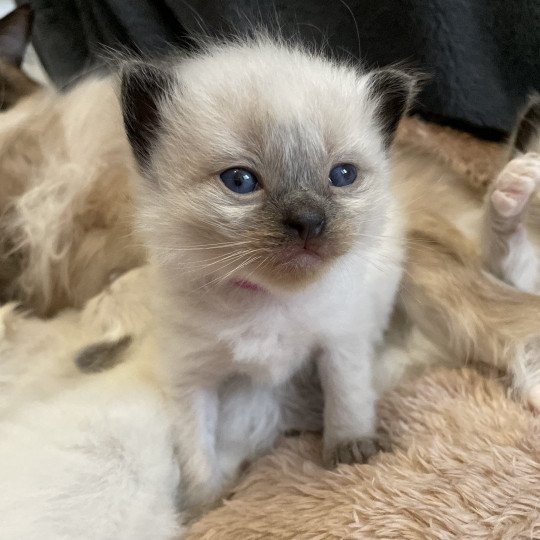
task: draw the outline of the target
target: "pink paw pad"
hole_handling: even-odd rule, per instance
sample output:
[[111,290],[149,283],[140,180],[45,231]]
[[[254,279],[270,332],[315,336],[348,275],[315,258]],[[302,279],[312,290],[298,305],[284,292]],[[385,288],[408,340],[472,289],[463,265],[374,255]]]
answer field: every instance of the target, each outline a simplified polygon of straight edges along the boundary
[[535,189],[535,182],[528,178],[518,178],[511,183],[496,189],[491,196],[492,203],[497,212],[504,217],[513,217],[521,213],[525,207]]
[[537,184],[540,183],[540,160],[531,154],[517,158],[508,163],[498,177],[495,183],[495,189],[491,196],[491,201],[494,208],[501,216],[510,218],[517,216],[522,213],[533,193],[535,192]]

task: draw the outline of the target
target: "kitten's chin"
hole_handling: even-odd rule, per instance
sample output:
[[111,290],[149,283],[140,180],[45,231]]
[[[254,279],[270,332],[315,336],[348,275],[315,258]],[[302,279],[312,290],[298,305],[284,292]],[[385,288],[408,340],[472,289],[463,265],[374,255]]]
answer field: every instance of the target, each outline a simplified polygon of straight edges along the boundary
[[288,248],[279,252],[273,260],[271,265],[261,266],[247,278],[241,276],[233,278],[230,283],[233,287],[249,292],[264,292],[295,291],[300,290],[319,279],[328,267],[328,260],[313,250],[298,248]]

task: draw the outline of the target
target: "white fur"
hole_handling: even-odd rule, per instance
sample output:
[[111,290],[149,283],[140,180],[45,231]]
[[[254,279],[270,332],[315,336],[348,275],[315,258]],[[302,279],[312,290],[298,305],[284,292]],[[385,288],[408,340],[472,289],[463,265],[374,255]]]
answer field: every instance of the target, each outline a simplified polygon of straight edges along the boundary
[[[103,539],[174,539],[181,532],[177,513],[178,467],[173,451],[171,425],[162,395],[146,366],[150,365],[154,348],[150,337],[151,321],[145,308],[146,296],[147,270],[139,269],[127,274],[90,302],[82,313],[68,311],[53,320],[43,321],[15,313],[9,305],[1,313],[3,334],[0,342],[0,385],[2,400],[0,404],[0,533],[1,537],[33,540],[38,538]],[[131,361],[102,374],[82,375],[73,364],[76,353],[86,345],[127,332],[136,336],[130,353]]]

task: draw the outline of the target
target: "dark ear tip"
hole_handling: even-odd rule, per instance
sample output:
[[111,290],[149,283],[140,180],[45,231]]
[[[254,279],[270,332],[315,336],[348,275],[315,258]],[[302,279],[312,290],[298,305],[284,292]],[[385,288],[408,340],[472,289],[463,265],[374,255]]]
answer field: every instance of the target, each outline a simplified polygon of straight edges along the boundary
[[386,94],[390,94],[402,97],[409,106],[420,87],[420,76],[414,73],[395,68],[383,68],[373,72],[371,79],[371,92],[375,95],[380,96]]
[[21,65],[31,34],[33,19],[33,10],[29,4],[23,4],[12,11],[0,19],[0,54],[5,61],[17,67]]
[[513,145],[514,149],[522,153],[526,153],[530,144],[535,137],[540,137],[540,94],[535,92],[529,96],[526,104],[519,115],[516,127],[513,134]]
[[169,92],[172,77],[166,66],[155,63],[150,63],[139,60],[130,60],[123,63],[120,67],[120,89],[122,110],[126,132],[139,165],[143,167],[147,164],[151,152],[151,148],[161,123],[160,104],[162,100]]
[[410,107],[417,92],[419,87],[419,78],[414,73],[395,68],[385,68],[374,71],[370,76],[369,83],[369,90],[370,94],[375,101],[377,109],[376,112],[378,119],[381,124],[384,142],[387,148],[391,143],[400,120],[406,113]]

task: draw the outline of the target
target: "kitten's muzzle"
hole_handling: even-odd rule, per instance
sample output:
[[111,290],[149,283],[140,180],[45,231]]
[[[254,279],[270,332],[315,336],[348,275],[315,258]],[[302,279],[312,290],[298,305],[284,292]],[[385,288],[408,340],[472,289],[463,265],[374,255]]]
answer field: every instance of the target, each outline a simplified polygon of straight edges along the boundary
[[326,225],[326,217],[323,211],[319,209],[310,207],[301,207],[301,208],[290,211],[283,221],[284,226],[291,235],[297,237],[302,240],[304,245],[310,240],[318,237],[324,232]]

